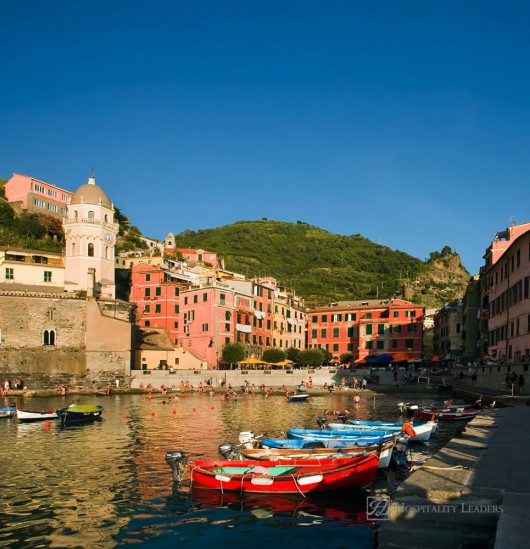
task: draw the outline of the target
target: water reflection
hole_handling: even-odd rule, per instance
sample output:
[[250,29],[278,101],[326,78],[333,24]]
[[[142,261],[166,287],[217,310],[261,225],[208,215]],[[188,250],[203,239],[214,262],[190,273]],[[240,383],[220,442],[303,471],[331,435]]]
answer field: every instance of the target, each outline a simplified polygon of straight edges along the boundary
[[[298,501],[286,498],[232,500],[232,495],[218,501],[219,494],[197,495],[174,485],[164,458],[167,451],[176,450],[216,457],[219,443],[237,440],[241,430],[282,438],[290,427],[316,428],[316,419],[325,409],[340,410],[349,408],[356,419],[398,419],[397,396],[367,401],[353,407],[350,393],[312,397],[307,403],[287,403],[283,397],[247,396],[234,401],[223,401],[205,394],[184,396],[176,400],[129,395],[57,397],[20,402],[20,408],[58,408],[74,402],[104,404],[105,411],[101,422],[62,428],[59,422],[29,424],[17,422],[16,418],[0,420],[0,480],[2,492],[0,503],[0,546],[19,547],[81,547],[106,548],[133,542],[148,547],[188,541],[197,547],[220,543],[242,543],[246,546],[268,546],[281,529],[282,543],[296,542],[298,547],[370,547],[372,532],[363,520],[364,495],[329,501],[323,498]],[[420,458],[436,451],[435,441],[417,451]],[[387,478],[378,481],[384,489]],[[356,526],[343,530],[337,526]],[[330,544],[330,535],[337,544]]]

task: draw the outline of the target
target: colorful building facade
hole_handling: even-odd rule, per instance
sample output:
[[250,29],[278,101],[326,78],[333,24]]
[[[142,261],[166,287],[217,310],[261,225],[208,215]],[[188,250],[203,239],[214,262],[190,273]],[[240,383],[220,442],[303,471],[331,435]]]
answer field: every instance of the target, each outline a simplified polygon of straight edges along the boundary
[[307,313],[307,347],[312,348],[321,348],[326,350],[338,359],[341,354],[352,353],[354,361],[373,354],[383,354],[404,353],[411,359],[422,358],[423,348],[422,340],[424,307],[404,300],[395,299],[383,301],[379,300],[348,302],[340,302],[331,306],[309,309]]

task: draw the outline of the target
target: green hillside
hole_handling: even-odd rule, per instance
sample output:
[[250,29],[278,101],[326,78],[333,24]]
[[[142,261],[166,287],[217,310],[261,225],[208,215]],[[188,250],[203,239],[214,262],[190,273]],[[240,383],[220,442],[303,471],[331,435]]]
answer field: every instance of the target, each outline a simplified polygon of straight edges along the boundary
[[295,291],[305,299],[308,306],[318,306],[341,300],[380,299],[402,296],[404,286],[408,285],[413,293],[412,300],[430,307],[436,307],[463,295],[469,275],[461,265],[459,256],[446,248],[441,252],[432,252],[430,261],[424,262],[405,253],[376,244],[360,235],[343,236],[333,234],[303,222],[291,223],[263,220],[257,221],[241,221],[234,224],[207,230],[187,231],[174,235],[177,247],[202,248],[219,254],[225,261],[226,269],[251,277],[262,276],[274,276],[280,285]]

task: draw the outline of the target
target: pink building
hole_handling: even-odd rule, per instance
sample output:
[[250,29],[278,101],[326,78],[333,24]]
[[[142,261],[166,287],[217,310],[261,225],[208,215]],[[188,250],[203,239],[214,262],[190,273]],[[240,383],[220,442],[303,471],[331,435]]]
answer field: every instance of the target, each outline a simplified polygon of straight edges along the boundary
[[4,187],[5,195],[8,202],[21,212],[34,213],[43,213],[57,217],[63,218],[67,216],[67,207],[71,200],[73,193],[31,177],[19,174],[13,174]]
[[482,291],[481,331],[484,354],[504,362],[517,363],[530,358],[530,222],[518,225],[514,225],[497,234],[484,256],[485,264],[480,275]]

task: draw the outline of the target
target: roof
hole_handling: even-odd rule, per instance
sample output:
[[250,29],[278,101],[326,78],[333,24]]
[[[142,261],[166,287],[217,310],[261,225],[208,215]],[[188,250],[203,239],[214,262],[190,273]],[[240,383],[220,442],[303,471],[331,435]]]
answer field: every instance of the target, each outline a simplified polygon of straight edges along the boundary
[[87,204],[102,205],[112,210],[112,204],[104,191],[100,187],[95,184],[95,179],[92,175],[86,184],[80,186],[73,195],[70,204],[80,204],[84,203]]

